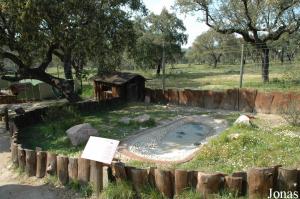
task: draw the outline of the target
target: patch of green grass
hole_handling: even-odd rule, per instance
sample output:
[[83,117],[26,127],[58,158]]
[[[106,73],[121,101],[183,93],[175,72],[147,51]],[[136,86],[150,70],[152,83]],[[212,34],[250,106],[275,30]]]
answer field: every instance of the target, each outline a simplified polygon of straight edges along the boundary
[[[169,64],[166,69],[166,88],[175,89],[190,89],[213,90],[221,90],[239,87],[239,81],[240,65],[219,65],[216,69],[208,65],[186,64],[177,64],[172,68]],[[300,74],[300,64],[288,64],[287,66],[275,63],[271,63],[270,68],[270,82],[266,84],[262,82],[260,65],[249,64],[245,64],[243,86],[245,88],[252,88],[267,91],[300,91],[300,82],[295,80],[299,80]],[[154,70],[133,70],[135,71],[128,71],[138,73],[149,79],[146,83],[146,86],[152,88],[162,88],[162,76],[157,76]]]
[[129,182],[121,181],[123,182],[110,183],[106,189],[104,189],[102,193],[100,198],[103,199],[133,199],[137,198],[135,197],[136,195],[132,188],[132,186]]
[[[298,168],[300,161],[300,149],[299,147],[300,137],[294,137],[284,134],[282,130],[288,128],[273,129],[272,131],[268,131],[255,127],[236,126],[235,125],[224,132],[217,137],[213,139],[201,149],[194,159],[187,163],[176,165],[180,168],[212,172],[221,171],[219,172],[231,173],[235,171],[245,170],[251,167],[263,167],[272,166],[280,164],[284,166]],[[229,137],[232,134],[237,134],[238,132],[239,136],[235,139]]]
[[[142,128],[150,128],[156,126],[161,120],[171,119],[180,114],[184,115],[199,114],[202,112],[196,110],[192,112],[185,111],[184,107],[180,108],[173,106],[169,106],[150,104],[145,105],[144,103],[131,103],[126,105],[118,105],[101,110],[103,111],[85,112],[79,112],[75,110],[61,107],[50,109],[44,117],[44,121],[31,126],[29,126],[22,130],[22,140],[25,146],[33,149],[38,146],[46,150],[65,155],[77,155],[84,149],[84,144],[79,146],[73,146],[65,133],[67,129],[75,125],[83,123],[89,123],[98,130],[100,137],[115,139],[120,140],[136,133]],[[119,121],[123,117],[128,117],[132,119],[143,114],[148,114],[151,120],[141,123],[131,120],[128,125]]]

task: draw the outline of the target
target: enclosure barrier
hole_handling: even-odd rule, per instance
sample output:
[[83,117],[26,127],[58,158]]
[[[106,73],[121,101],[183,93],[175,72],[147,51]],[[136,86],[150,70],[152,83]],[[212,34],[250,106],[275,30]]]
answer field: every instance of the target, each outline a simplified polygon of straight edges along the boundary
[[287,108],[293,101],[293,105],[297,107],[300,111],[300,92],[263,92],[253,89],[230,89],[222,91],[200,90],[189,90],[191,89],[179,90],[169,89],[164,92],[160,89],[146,89],[145,98],[149,101],[155,103],[168,103],[182,105],[195,106],[203,108],[212,109],[234,110],[239,111],[247,112],[270,113],[281,113],[283,109]]
[[[21,136],[19,130],[23,127],[41,119],[41,115],[48,108],[42,108],[11,118],[9,122],[9,130],[11,134],[11,157],[12,163],[27,175],[42,178],[48,175],[56,175],[61,184],[65,185],[72,181],[77,181],[81,184],[90,183],[98,195],[107,186],[109,181],[129,181],[138,195],[146,185],[154,187],[167,198],[172,198],[189,188],[193,188],[205,198],[210,197],[224,190],[225,190],[237,196],[243,196],[247,195],[250,198],[267,198],[271,189],[274,191],[298,191],[300,194],[300,170],[284,168],[280,166],[276,166],[267,168],[252,168],[247,171],[236,172],[229,175],[224,173],[206,173],[199,171],[182,170],[182,169],[167,170],[154,167],[148,168],[138,168],[127,166],[123,163],[114,161],[111,165],[105,165],[97,162],[84,159],[64,156],[44,151],[38,147],[35,150],[23,148]],[[117,99],[116,101],[104,102],[102,104],[90,102],[82,102],[76,105],[81,109],[89,109],[94,110],[96,105],[99,107],[108,105],[105,103],[120,103]],[[168,97],[173,96],[167,100],[181,99],[175,97],[179,91],[168,91]],[[227,106],[232,105],[230,100],[221,103]],[[192,103],[191,99],[200,100],[196,98],[187,98],[189,103]],[[237,91],[228,91],[227,94],[234,93]],[[183,91],[185,92],[194,94],[194,92],[188,91]]]

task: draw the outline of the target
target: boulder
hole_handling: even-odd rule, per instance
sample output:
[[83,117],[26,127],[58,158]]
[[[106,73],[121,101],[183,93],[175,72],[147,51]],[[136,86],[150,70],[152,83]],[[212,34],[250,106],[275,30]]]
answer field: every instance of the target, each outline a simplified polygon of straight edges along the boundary
[[239,116],[239,118],[233,123],[236,124],[240,124],[250,126],[251,125],[250,118],[250,117],[246,115],[243,115]]
[[70,128],[66,131],[67,135],[71,142],[73,146],[77,146],[83,143],[87,142],[90,136],[97,136],[98,134],[98,133],[97,129],[93,128],[89,123],[85,123],[81,124],[74,126]]
[[119,121],[120,123],[129,124],[131,120],[131,118],[127,117],[122,117]]
[[148,114],[145,114],[138,116],[133,119],[133,120],[137,122],[142,123],[146,122],[150,120],[150,116]]

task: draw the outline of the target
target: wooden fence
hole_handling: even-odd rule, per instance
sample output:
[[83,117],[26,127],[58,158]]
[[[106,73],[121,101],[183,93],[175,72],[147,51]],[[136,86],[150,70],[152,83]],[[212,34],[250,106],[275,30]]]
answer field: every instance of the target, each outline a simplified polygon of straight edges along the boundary
[[[120,181],[125,180],[131,182],[135,191],[139,194],[145,185],[154,187],[166,197],[171,198],[189,188],[193,188],[200,194],[206,198],[212,195],[217,194],[222,190],[226,190],[238,196],[243,196],[248,195],[249,198],[267,198],[271,189],[274,191],[298,191],[300,194],[300,170],[284,168],[277,166],[266,168],[252,168],[247,171],[236,172],[229,175],[222,173],[206,173],[199,171],[190,171],[178,169],[172,170],[166,170],[153,167],[144,169],[127,166],[121,162],[114,162],[110,165],[105,165],[97,162],[79,158],[73,158],[44,151],[40,148],[36,148],[35,150],[23,148],[19,138],[19,129],[34,118],[37,119],[46,110],[36,110],[11,119],[9,123],[9,129],[12,135],[11,144],[11,159],[14,165],[29,176],[34,176],[42,178],[48,175],[56,175],[59,181],[64,185],[71,181],[78,180],[81,184],[90,183],[98,195],[107,185],[111,181]],[[82,103],[78,106],[85,109],[97,105],[87,102],[86,104]]]
[[213,109],[234,110],[246,112],[273,113],[281,113],[282,109],[287,108],[293,101],[297,105],[300,111],[300,92],[262,92],[252,89],[230,89],[222,91],[200,90],[191,90],[187,89],[183,90],[179,90],[169,89],[164,92],[160,89],[153,90],[151,89],[146,89],[146,93],[145,95],[151,102],[156,103],[167,103],[200,107],[209,109]]

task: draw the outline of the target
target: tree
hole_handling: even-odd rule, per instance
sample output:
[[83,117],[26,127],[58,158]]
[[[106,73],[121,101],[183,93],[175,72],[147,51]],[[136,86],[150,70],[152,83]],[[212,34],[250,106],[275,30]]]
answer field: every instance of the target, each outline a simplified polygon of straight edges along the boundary
[[[78,76],[88,59],[95,60],[102,67],[108,67],[117,62],[125,47],[133,42],[134,36],[133,25],[130,19],[132,11],[140,10],[143,6],[139,0],[89,0],[85,1],[77,0],[49,0],[45,1],[29,0],[0,0],[0,58],[2,64],[5,60],[9,60],[16,65],[16,73],[14,76],[8,75],[7,71],[2,70],[2,79],[12,81],[16,81],[29,78],[43,81],[61,90],[65,96],[70,101],[75,101],[79,99],[74,92],[72,66],[76,70]],[[54,54],[63,62],[65,79],[56,77],[46,72],[52,60]]]
[[[218,63],[220,62],[223,55],[227,55],[227,57],[228,57],[232,56],[229,54],[236,54],[237,49],[238,47],[238,43],[236,38],[232,35],[225,36],[211,29],[211,30],[205,32],[197,37],[194,42],[191,50],[192,50],[197,57],[201,57],[201,59],[206,61],[207,62],[212,64],[214,68],[216,68]],[[224,58],[225,62],[226,58]]]
[[233,0],[177,0],[177,4],[183,12],[195,12],[200,11],[204,13],[204,17],[203,19],[207,25],[222,34],[229,34],[236,33],[242,36],[245,41],[250,43],[262,52],[262,78],[264,82],[269,82],[269,48],[267,44],[268,41],[274,41],[279,39],[283,33],[287,33],[291,34],[299,29],[300,23],[300,1],[296,0],[270,0],[266,1],[254,0],[243,0],[239,1]]
[[132,51],[131,55],[137,65],[144,68],[157,68],[157,74],[160,74],[162,64],[163,54],[163,49],[165,52],[165,59],[166,63],[173,63],[182,56],[181,45],[187,43],[187,35],[183,33],[186,30],[182,21],[176,17],[176,15],[168,12],[166,9],[163,9],[159,16],[152,13],[144,19],[140,19],[136,20],[136,30],[138,37],[135,49]]

